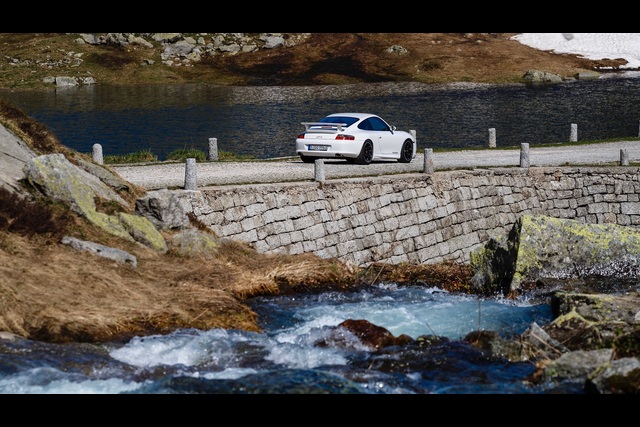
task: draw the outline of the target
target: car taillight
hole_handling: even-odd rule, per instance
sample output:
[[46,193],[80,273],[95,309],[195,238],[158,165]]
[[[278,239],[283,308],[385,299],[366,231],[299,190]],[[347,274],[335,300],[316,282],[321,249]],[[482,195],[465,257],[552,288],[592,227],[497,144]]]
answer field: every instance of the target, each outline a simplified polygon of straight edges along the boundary
[[355,137],[351,135],[346,135],[341,134],[337,135],[335,139],[338,140],[355,140]]
[[297,139],[298,138],[299,139],[304,139],[305,135],[303,132],[302,134],[298,135]]

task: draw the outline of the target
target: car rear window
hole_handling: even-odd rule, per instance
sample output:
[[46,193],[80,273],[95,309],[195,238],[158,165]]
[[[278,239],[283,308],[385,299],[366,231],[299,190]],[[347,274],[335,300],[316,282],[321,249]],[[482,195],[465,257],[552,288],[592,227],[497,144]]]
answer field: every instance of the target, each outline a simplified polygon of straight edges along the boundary
[[331,117],[326,117],[320,120],[319,122],[326,123],[346,123],[348,128],[349,125],[350,126],[357,121],[358,121],[358,119],[353,117],[339,116],[333,116]]

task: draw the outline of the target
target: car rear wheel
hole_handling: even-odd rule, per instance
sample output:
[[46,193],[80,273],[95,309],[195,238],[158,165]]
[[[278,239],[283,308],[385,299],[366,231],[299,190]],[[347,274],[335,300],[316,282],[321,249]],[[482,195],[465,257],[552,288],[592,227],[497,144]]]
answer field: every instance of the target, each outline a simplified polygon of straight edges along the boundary
[[356,159],[357,164],[367,165],[371,163],[373,156],[374,151],[373,144],[370,140],[366,140],[363,144],[361,151],[359,155]]
[[313,157],[302,155],[300,155],[300,159],[305,163],[314,163],[315,159]]
[[406,140],[403,144],[398,162],[403,163],[409,163],[412,161],[413,157],[413,142],[410,140]]

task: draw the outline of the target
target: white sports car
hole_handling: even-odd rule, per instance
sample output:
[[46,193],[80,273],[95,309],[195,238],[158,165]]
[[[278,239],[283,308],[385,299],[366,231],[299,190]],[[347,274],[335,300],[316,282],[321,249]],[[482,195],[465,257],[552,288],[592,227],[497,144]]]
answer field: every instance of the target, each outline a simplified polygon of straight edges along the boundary
[[395,126],[390,125],[378,116],[372,114],[358,113],[339,113],[329,115],[316,122],[302,122],[306,130],[296,138],[296,152],[304,163],[310,163],[318,159],[344,159],[348,162],[353,163],[367,165],[373,161],[396,160],[401,163],[409,163],[416,157],[417,147],[414,136],[408,132],[396,130]]

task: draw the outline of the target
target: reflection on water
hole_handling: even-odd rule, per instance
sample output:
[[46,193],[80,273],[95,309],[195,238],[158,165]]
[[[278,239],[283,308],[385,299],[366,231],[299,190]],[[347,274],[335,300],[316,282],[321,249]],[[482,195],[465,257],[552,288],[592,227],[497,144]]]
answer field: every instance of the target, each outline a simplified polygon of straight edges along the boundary
[[497,146],[518,146],[522,143],[536,144],[568,141],[572,123],[578,124],[578,139],[585,140],[637,137],[640,112],[640,79],[620,77],[549,85],[497,85],[462,83],[442,85],[412,83],[384,83],[318,86],[228,87],[196,84],[132,86],[84,86],[33,92],[0,90],[0,96],[51,128],[66,147],[91,154],[93,143],[102,144],[104,155],[120,155],[148,149],[163,159],[173,150],[185,148],[208,150],[208,138],[217,138],[219,150],[262,158],[294,156],[294,138],[304,129],[300,122],[316,120],[330,113],[352,111],[377,113],[399,129],[416,131],[419,148],[458,148],[487,146],[490,127],[496,129]]

